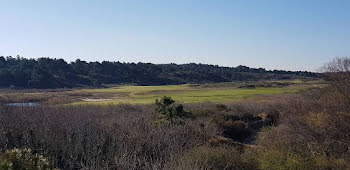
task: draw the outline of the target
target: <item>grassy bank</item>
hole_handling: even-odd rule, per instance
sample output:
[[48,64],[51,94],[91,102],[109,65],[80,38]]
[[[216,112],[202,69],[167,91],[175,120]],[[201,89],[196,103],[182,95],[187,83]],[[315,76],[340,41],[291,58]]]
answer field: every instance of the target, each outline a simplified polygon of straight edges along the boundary
[[308,81],[293,80],[289,81],[267,81],[245,82],[212,83],[210,84],[189,84],[179,85],[157,86],[145,86],[123,85],[109,85],[105,88],[85,88],[42,90],[0,90],[0,104],[23,102],[37,102],[44,105],[73,104],[103,105],[127,103],[130,104],[149,104],[154,102],[154,100],[163,96],[170,96],[177,101],[181,103],[200,103],[204,102],[225,103],[240,101],[244,99],[263,99],[269,96],[291,93],[295,93],[305,89],[316,88],[325,86],[324,82],[320,81]]
[[104,94],[110,96],[110,98],[103,98],[99,101],[97,97],[96,100],[88,100],[76,102],[75,104],[117,104],[121,103],[140,104],[146,104],[154,102],[154,100],[165,95],[169,96],[182,103],[196,103],[203,102],[226,103],[237,101],[243,99],[261,96],[275,95],[287,93],[294,93],[304,89],[323,86],[322,81],[316,81],[304,82],[296,80],[291,81],[276,81],[256,82],[234,83],[226,83],[206,84],[198,85],[192,84],[161,86],[118,86],[100,89],[85,89],[77,91],[80,93]]

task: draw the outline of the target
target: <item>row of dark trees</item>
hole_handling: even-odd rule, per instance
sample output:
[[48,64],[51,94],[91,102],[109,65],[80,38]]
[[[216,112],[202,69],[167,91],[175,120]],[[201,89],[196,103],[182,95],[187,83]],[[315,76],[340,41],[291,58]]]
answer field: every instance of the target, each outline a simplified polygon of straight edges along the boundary
[[132,83],[142,85],[161,85],[172,84],[195,83],[225,82],[234,81],[262,80],[275,79],[314,78],[321,76],[317,73],[297,71],[297,72],[279,70],[269,71],[262,68],[257,69],[244,66],[232,67],[221,67],[216,65],[198,64],[193,63],[187,64],[162,64],[140,63],[132,63],[110,62],[106,61],[100,62],[86,62],[78,59],[74,62],[68,63],[62,59],[41,58],[37,59],[29,59],[18,57],[4,57],[0,56],[0,88],[57,88],[85,86],[100,86],[103,84],[109,84]]

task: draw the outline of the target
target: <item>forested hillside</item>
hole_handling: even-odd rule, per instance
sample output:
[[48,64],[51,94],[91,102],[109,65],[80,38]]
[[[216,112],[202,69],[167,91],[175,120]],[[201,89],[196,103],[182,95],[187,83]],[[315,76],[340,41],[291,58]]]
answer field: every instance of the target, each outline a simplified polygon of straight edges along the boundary
[[29,59],[18,57],[4,57],[0,56],[0,88],[57,88],[87,86],[100,86],[104,84],[134,83],[140,85],[161,85],[172,84],[195,83],[227,82],[232,81],[269,80],[292,79],[300,78],[302,79],[307,78],[307,79],[320,77],[321,75],[317,73],[305,72],[300,71],[296,72],[279,70],[269,71],[262,68],[257,69],[244,66],[232,67],[221,67],[216,65],[198,64],[191,63],[189,64],[162,64],[140,63],[132,63],[110,62],[106,61],[100,62],[86,62],[78,59],[74,62],[68,63],[62,59],[41,58],[37,59]]

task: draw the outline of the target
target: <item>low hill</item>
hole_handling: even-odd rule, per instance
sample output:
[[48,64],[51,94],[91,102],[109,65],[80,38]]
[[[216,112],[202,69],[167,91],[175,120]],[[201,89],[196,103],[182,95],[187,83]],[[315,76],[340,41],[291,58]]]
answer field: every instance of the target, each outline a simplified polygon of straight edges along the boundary
[[220,82],[243,81],[270,80],[303,79],[314,79],[319,78],[323,75],[316,73],[301,71],[268,70],[261,68],[250,68],[245,66],[231,67],[221,67],[216,65],[198,64],[193,63],[187,64],[163,64],[141,63],[127,63],[103,61],[104,62],[86,62],[78,59],[74,62],[68,63],[62,59],[41,58],[37,59],[28,59],[19,57],[15,58],[11,57],[0,57],[0,88],[67,88],[83,86],[100,86],[103,84],[122,84],[129,83],[140,85],[164,85],[173,84],[196,83],[209,83]]

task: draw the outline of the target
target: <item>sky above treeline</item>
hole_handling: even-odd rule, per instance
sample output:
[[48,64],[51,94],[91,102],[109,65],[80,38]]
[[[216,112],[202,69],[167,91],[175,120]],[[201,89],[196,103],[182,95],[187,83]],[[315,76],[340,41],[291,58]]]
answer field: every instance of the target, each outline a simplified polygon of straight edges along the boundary
[[0,56],[20,56],[28,58],[48,57],[53,58],[62,58],[68,61],[74,61],[79,58],[88,61],[105,61],[168,63],[201,63],[225,66],[233,66],[244,65],[257,68],[317,71],[325,63],[337,56],[350,56],[350,1],[346,0],[217,0],[89,0],[0,0]]

